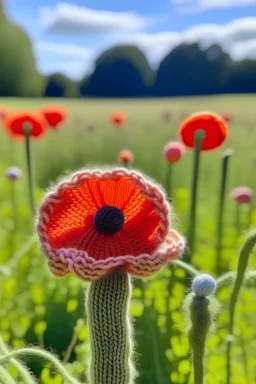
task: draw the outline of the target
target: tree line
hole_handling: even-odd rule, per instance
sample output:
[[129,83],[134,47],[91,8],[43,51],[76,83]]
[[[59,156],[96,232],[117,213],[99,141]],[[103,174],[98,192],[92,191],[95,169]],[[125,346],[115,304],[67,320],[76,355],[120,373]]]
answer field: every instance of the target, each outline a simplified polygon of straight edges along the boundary
[[95,63],[95,69],[90,75],[86,75],[80,82],[73,81],[64,75],[57,72],[45,78],[37,71],[30,40],[24,31],[10,22],[4,15],[2,1],[0,0],[0,96],[31,97],[106,97],[114,98],[129,97],[159,97],[205,95],[231,93],[256,93],[256,60],[249,59],[240,61],[233,61],[229,55],[222,50],[220,46],[215,45],[203,50],[197,43],[191,44],[182,44],[173,49],[161,62],[157,70],[152,70],[144,54],[135,46],[117,46],[107,50],[98,57]]

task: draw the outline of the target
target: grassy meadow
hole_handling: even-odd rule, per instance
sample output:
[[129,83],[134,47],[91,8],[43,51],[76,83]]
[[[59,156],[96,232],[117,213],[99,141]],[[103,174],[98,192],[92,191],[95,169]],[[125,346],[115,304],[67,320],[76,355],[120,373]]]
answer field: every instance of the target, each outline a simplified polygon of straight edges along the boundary
[[[0,99],[0,105],[13,109],[36,109],[46,104],[59,104],[67,109],[68,119],[58,131],[49,130],[44,137],[32,142],[32,154],[34,177],[37,186],[36,195],[39,204],[45,189],[49,188],[62,175],[83,167],[118,165],[118,154],[121,149],[130,149],[134,154],[134,167],[165,186],[167,164],[163,154],[163,147],[169,141],[178,139],[178,124],[189,114],[205,110],[221,114],[228,113],[233,117],[229,127],[229,137],[220,149],[207,153],[202,153],[197,213],[196,249],[192,259],[193,266],[216,277],[216,222],[220,184],[221,154],[229,147],[235,151],[230,160],[225,211],[224,235],[221,262],[223,272],[237,269],[237,252],[243,241],[244,233],[251,227],[256,227],[256,206],[248,219],[248,206],[244,205],[242,215],[242,228],[238,234],[235,224],[235,202],[230,199],[229,194],[236,186],[245,185],[251,187],[256,193],[256,107],[256,96],[238,96],[203,97],[170,99],[118,100],[50,100]],[[9,347],[21,347],[26,344],[37,344],[46,349],[51,348],[65,363],[68,370],[81,381],[89,359],[88,332],[84,315],[84,288],[88,285],[71,276],[62,280],[52,277],[39,251],[30,217],[28,201],[24,142],[10,140],[5,131],[0,129],[0,221],[0,333]],[[134,280],[134,286],[131,313],[134,319],[136,347],[136,360],[139,373],[136,384],[193,383],[188,340],[184,333],[184,321],[180,307],[187,289],[183,283],[185,272],[180,268],[167,267],[154,277],[144,281]],[[252,278],[243,289],[236,311],[235,333],[232,354],[232,384],[256,384],[256,333],[255,326],[256,296],[256,282]],[[207,384],[226,383],[226,358],[229,287],[225,286],[216,292],[222,307],[217,319],[216,331],[209,339]],[[175,215],[173,219],[174,226],[184,235],[187,229],[193,159],[193,151],[187,151],[186,156],[174,165],[173,174],[174,192],[172,196]],[[26,357],[26,361],[42,384],[60,384],[64,382],[59,374],[54,371],[49,363],[44,363],[33,357]],[[5,171],[11,164],[22,168],[24,175],[15,185],[16,222],[15,226],[10,182],[5,177]],[[110,118],[111,112],[121,110],[128,114],[128,122],[121,128],[113,127]],[[20,384],[16,369],[10,366],[10,371]],[[165,112],[171,113],[168,122],[162,117]],[[256,260],[252,258],[250,268],[256,268]],[[175,284],[170,283],[172,274],[175,274]]]

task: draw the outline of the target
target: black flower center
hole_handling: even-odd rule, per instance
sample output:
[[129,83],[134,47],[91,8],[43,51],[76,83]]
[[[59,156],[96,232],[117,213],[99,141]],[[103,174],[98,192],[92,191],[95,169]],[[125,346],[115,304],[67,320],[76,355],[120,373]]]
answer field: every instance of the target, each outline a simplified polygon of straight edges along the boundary
[[112,235],[118,232],[122,229],[123,226],[125,221],[125,217],[121,209],[118,208],[114,206],[103,206],[102,208],[98,209],[94,217],[94,223],[95,227],[98,231],[107,235]]

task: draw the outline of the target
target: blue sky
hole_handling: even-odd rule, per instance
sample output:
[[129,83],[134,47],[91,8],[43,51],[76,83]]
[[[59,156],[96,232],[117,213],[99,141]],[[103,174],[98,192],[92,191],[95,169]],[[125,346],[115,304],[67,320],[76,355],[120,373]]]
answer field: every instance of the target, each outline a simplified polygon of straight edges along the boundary
[[4,0],[7,15],[10,19],[24,28],[31,39],[38,68],[42,73],[47,74],[55,72],[62,72],[74,79],[80,79],[87,73],[93,70],[94,60],[103,50],[118,44],[134,44],[143,50],[153,67],[157,67],[160,61],[173,47],[182,42],[199,42],[203,47],[218,42],[234,59],[238,60],[248,57],[256,58],[256,0],[161,0],[148,2],[147,0],[107,0],[85,0],[62,1],[50,0]]

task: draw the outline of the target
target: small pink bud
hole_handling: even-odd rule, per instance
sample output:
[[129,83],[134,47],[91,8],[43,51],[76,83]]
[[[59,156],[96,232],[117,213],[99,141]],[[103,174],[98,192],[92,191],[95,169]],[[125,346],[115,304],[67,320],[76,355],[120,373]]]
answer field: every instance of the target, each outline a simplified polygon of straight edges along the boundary
[[253,197],[253,192],[251,188],[241,186],[243,187],[238,187],[234,189],[231,193],[231,198],[237,202],[238,204],[245,203],[250,203]]
[[176,162],[181,159],[184,155],[186,151],[185,146],[180,142],[170,142],[166,144],[163,151],[167,161],[170,163],[172,163]]

